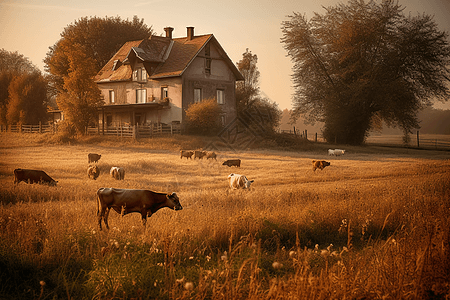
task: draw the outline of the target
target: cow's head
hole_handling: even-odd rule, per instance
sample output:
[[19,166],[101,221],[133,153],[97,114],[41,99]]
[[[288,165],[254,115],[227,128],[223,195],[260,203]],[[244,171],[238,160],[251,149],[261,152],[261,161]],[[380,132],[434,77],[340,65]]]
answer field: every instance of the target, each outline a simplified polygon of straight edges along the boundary
[[183,209],[179,201],[179,199],[176,193],[174,192],[170,194],[167,194],[166,196],[169,201],[170,208],[174,209],[175,210],[181,210]]
[[251,185],[254,181],[255,180],[247,180],[245,184],[245,188],[248,189],[249,189]]

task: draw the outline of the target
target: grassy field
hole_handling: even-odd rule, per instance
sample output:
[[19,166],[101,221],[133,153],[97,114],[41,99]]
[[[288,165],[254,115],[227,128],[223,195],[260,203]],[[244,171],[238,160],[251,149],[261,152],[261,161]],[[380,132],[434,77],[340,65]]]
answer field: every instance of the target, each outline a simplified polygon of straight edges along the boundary
[[[136,141],[115,139],[88,139],[70,144],[60,144],[39,135],[0,134],[0,299],[448,299],[450,295],[450,152],[372,147],[344,147],[346,154],[340,157],[327,157],[327,145],[305,145],[304,151],[256,150],[236,152],[219,152],[217,161],[179,159],[179,149],[200,149],[205,141],[185,136]],[[183,207],[181,211],[163,209],[154,214],[143,228],[139,214],[120,215],[112,211],[109,218],[110,230],[98,231],[96,192],[99,187],[142,188],[160,192],[177,192]],[[57,187],[14,183],[14,168],[42,169],[59,182]],[[233,171],[255,180],[250,190],[230,190],[226,178]],[[99,178],[94,181],[87,177],[87,154],[91,152],[101,154]],[[125,181],[116,181],[108,175],[112,165],[126,169]],[[311,159],[324,159],[332,163],[323,170],[312,171]],[[240,169],[221,166],[223,160],[240,157],[242,164]]]

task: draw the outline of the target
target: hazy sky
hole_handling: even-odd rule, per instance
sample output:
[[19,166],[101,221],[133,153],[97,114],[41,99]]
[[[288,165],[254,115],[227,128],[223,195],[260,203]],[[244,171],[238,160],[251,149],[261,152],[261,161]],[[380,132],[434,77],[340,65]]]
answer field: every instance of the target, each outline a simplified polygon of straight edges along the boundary
[[[66,26],[82,17],[91,16],[119,16],[123,19],[132,19],[135,14],[159,35],[164,33],[163,27],[174,27],[173,37],[186,37],[186,27],[191,26],[195,27],[195,34],[213,34],[225,50],[234,63],[238,62],[247,48],[258,57],[258,67],[261,74],[260,81],[260,88],[271,100],[277,102],[281,109],[291,108],[293,90],[291,80],[291,70],[292,64],[280,42],[282,36],[281,27],[282,21],[289,20],[288,16],[294,12],[304,14],[310,19],[314,12],[324,13],[322,6],[328,6],[347,1],[329,0],[238,0],[137,0],[133,1],[113,0],[74,0],[70,1],[42,0],[0,0],[0,47],[8,51],[17,51],[27,57],[42,70],[44,66],[43,60],[49,48],[59,40],[60,34]],[[450,32],[450,0],[400,0],[399,3],[406,8],[405,12],[414,15],[425,13],[433,16],[441,29]],[[450,109],[450,103],[436,107]]]

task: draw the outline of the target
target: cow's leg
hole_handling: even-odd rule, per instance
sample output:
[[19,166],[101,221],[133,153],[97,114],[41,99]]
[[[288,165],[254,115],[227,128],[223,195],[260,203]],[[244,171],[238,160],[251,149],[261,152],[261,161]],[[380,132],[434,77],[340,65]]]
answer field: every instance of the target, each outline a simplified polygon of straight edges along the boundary
[[106,208],[106,211],[105,211],[103,219],[107,229],[109,229],[108,221],[109,211],[110,213],[110,208]]

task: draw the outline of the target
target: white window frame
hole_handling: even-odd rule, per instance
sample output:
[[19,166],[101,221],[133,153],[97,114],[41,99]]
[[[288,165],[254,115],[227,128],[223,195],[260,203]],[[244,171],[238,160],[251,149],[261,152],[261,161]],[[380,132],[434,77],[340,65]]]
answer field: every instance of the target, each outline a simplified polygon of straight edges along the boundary
[[111,103],[115,103],[115,94],[114,90],[109,90],[109,102]]
[[147,82],[147,73],[145,67],[140,67],[138,68],[137,68],[133,71],[132,78],[133,81],[143,82]]
[[220,104],[225,104],[225,91],[221,89],[217,89],[216,92],[217,103]]
[[168,98],[168,88],[167,86],[163,86],[162,88],[161,86],[161,100],[165,100],[163,99]]
[[202,101],[202,89],[198,88],[194,88],[194,103],[198,103]]
[[137,89],[136,92],[136,103],[146,103],[147,93],[147,89]]

